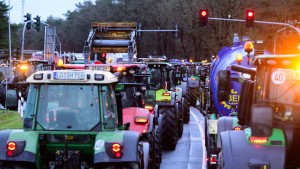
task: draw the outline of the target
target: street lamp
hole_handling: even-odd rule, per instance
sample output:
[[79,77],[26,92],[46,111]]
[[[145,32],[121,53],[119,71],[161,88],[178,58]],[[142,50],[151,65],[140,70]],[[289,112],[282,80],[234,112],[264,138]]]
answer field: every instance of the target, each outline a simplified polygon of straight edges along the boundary
[[279,30],[276,32],[276,34],[274,40],[274,44],[273,53],[276,54],[276,45],[277,37],[278,33],[286,29],[287,28],[283,28]]

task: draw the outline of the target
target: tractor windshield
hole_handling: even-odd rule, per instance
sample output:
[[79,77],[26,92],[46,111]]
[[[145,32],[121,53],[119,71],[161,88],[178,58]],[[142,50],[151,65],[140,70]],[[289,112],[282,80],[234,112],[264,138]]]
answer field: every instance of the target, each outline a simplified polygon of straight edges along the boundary
[[[44,84],[42,85],[31,85],[28,100],[28,106],[25,113],[25,117],[34,112],[32,107],[37,107],[36,118],[37,123],[42,129],[47,130],[97,130],[114,128],[116,124],[115,105],[114,107],[115,101],[114,94],[111,86],[100,86],[88,84],[84,85],[80,84],[76,85],[58,84]],[[35,103],[36,97],[38,97],[36,106]],[[99,115],[103,114],[103,118]],[[98,106],[103,105],[105,106]]]
[[300,71],[294,68],[289,67],[282,67],[280,68],[276,67],[269,66],[260,68],[257,79],[256,94],[256,102],[260,103],[262,101],[271,104],[272,107],[274,107],[274,111],[279,115],[285,118],[289,118],[289,119],[293,116],[294,121],[299,114],[295,116],[295,112],[300,109]]

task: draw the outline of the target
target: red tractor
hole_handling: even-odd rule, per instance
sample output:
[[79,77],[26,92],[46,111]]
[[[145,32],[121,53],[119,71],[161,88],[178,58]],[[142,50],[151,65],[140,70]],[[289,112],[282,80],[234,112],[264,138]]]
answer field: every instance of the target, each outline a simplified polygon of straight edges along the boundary
[[[86,69],[105,70],[103,69],[109,70],[113,73],[118,77],[119,84],[124,86],[120,87],[125,89],[119,94],[122,95],[122,105],[123,119],[123,123],[129,125],[131,131],[136,131],[142,134],[142,141],[149,142],[150,148],[150,153],[149,151],[150,159],[150,163],[149,168],[155,169],[160,168],[161,158],[161,148],[159,134],[160,136],[158,124],[161,124],[156,116],[154,110],[150,111],[145,108],[145,101],[147,91],[145,90],[149,88],[149,84],[145,83],[148,76],[140,73],[142,73],[146,67],[142,64],[100,64],[98,65],[93,64],[89,65],[86,65]],[[151,97],[154,99],[156,97]]]

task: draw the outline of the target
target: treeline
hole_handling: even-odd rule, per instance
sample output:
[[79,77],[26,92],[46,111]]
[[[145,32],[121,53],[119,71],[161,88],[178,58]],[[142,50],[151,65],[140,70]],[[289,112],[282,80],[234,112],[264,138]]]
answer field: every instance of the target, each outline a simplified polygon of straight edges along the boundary
[[[195,0],[96,0],[95,4],[89,1],[82,3],[76,4],[76,10],[72,11],[66,11],[65,15],[67,19],[61,19],[50,17],[45,20],[49,25],[56,27],[58,37],[62,45],[62,51],[70,52],[82,52],[84,43],[87,38],[90,28],[91,22],[133,22],[141,23],[142,29],[174,29],[175,25],[178,25],[179,31],[176,38],[174,33],[143,33],[138,38],[138,53],[139,57],[144,57],[148,55],[165,55],[172,58],[186,58],[198,61],[209,58],[213,55],[217,55],[218,51],[223,47],[232,45],[233,37],[233,33],[238,33],[239,37],[246,36],[253,40],[264,40],[266,45],[266,49],[273,53],[274,42],[276,33],[276,49],[277,53],[300,53],[296,46],[300,44],[300,38],[293,29],[287,28],[283,31],[278,32],[284,26],[278,26],[255,23],[253,28],[246,28],[245,22],[237,22],[209,20],[206,28],[199,26],[198,13],[201,8],[205,8],[209,10],[209,17],[224,18],[245,19],[245,11],[252,8],[255,12],[255,20],[292,23],[298,26],[296,23],[300,23],[300,0],[203,0],[199,1]],[[33,30],[28,30],[25,36],[25,49],[43,49],[44,31],[40,32]],[[13,25],[13,48],[20,48],[21,41],[22,25]],[[6,48],[7,38],[3,23],[7,23],[7,19],[0,14],[0,48]],[[0,7],[4,3],[0,1]]]

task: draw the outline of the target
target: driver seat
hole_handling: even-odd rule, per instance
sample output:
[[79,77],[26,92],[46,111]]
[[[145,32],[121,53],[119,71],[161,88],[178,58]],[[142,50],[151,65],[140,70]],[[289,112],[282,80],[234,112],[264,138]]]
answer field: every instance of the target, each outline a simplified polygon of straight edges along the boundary
[[77,129],[81,129],[79,120],[78,119],[75,113],[75,112],[68,110],[61,110],[57,111],[56,115],[55,128],[59,130],[71,129],[72,130]]

